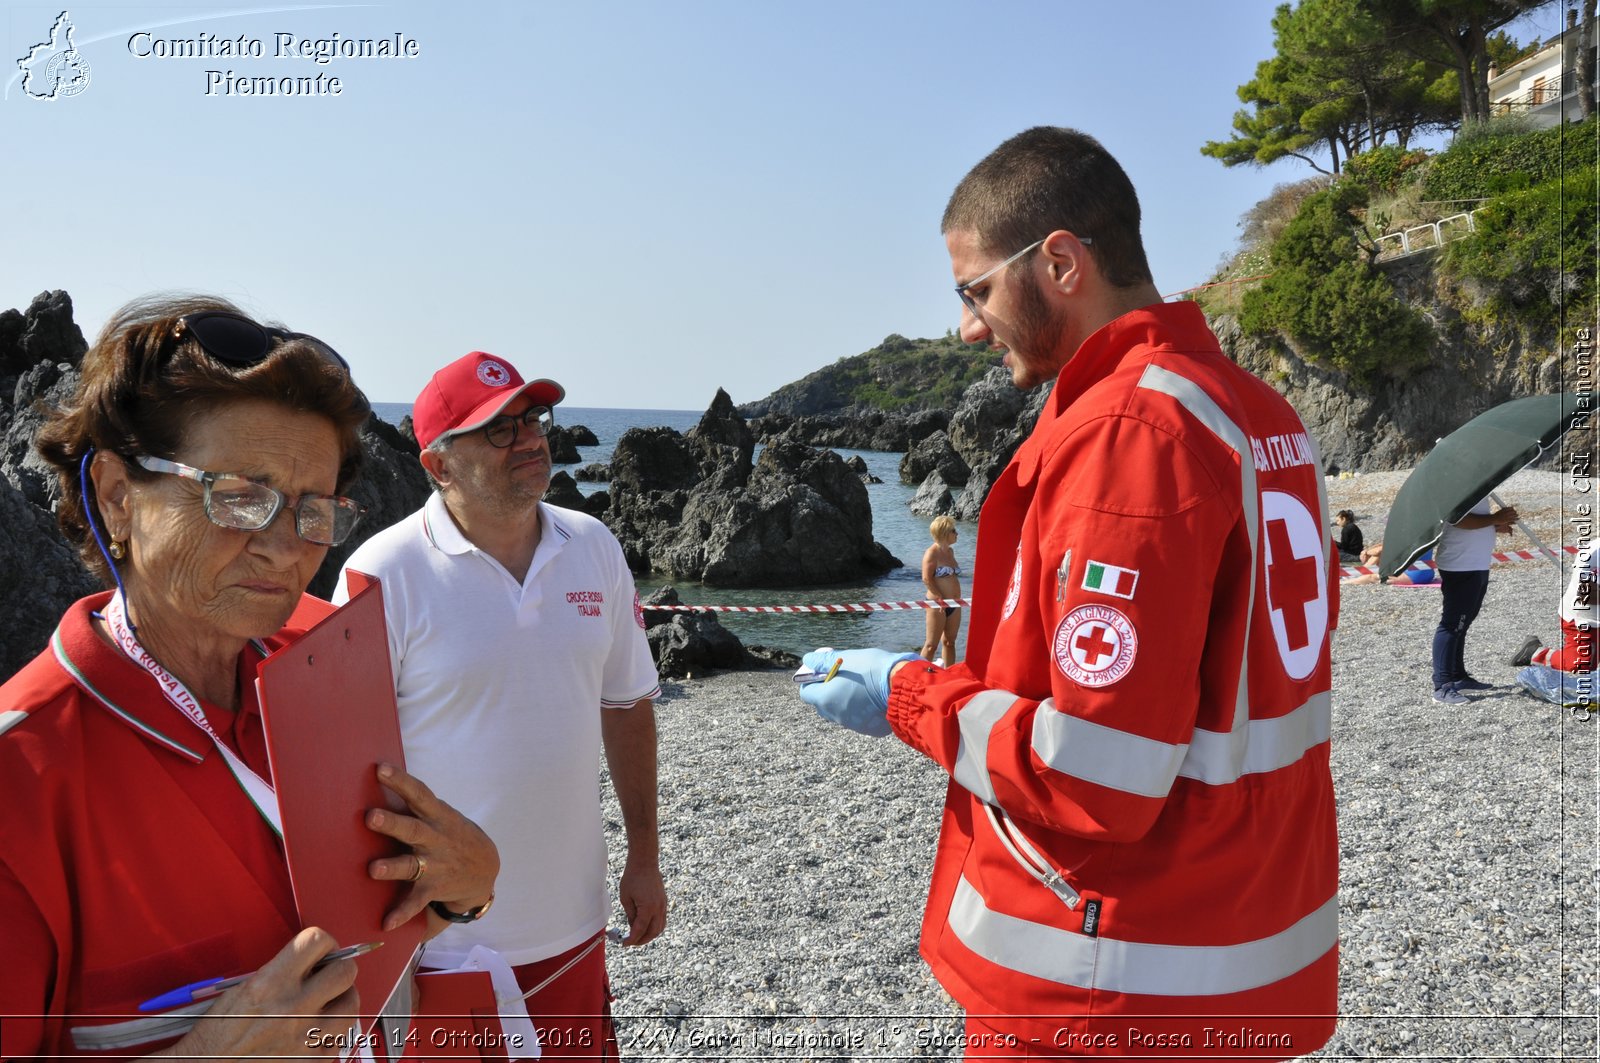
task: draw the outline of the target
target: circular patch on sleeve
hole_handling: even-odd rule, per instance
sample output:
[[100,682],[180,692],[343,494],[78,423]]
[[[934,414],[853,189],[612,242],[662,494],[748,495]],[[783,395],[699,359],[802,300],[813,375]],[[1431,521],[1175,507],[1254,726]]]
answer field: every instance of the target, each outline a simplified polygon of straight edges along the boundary
[[646,623],[639,596],[636,589],[633,603],[634,615],[637,625],[642,629],[646,629]]
[[1107,605],[1087,604],[1072,610],[1058,624],[1052,641],[1053,655],[1058,668],[1066,677],[1083,686],[1102,687],[1115,683],[1126,676],[1134,663],[1138,646],[1137,632],[1128,617],[1118,609]]
[[508,370],[501,364],[495,361],[486,359],[480,363],[477,369],[477,376],[483,384],[490,387],[503,387],[511,382],[511,376]]
[[1002,622],[1009,618],[1014,613],[1020,598],[1020,584],[1023,568],[1021,549],[1019,545],[1016,561],[1011,576],[1003,609]]

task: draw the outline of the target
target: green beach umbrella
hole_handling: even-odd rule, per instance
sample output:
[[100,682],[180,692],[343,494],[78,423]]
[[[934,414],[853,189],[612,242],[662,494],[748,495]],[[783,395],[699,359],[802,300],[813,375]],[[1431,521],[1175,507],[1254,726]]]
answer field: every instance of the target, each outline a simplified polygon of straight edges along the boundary
[[1587,422],[1589,411],[1579,411],[1578,397],[1570,392],[1519,398],[1482,413],[1440,441],[1404,482],[1391,508],[1386,526],[1380,574],[1388,578],[1398,574],[1440,538],[1444,522],[1455,523],[1508,477],[1533,462],[1579,422]]

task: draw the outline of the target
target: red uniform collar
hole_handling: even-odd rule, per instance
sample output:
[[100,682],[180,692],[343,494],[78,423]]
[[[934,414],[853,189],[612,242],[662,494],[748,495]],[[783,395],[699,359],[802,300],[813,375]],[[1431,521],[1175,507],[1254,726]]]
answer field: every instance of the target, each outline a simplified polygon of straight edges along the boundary
[[[93,617],[110,599],[110,591],[80,599],[67,609],[52,637],[50,651],[69,678],[110,713],[143,738],[193,762],[203,762],[213,747],[209,740],[167,700],[148,674],[119,650],[101,638],[95,629]],[[226,733],[232,744],[252,762],[261,742],[262,725],[253,682],[246,682],[240,707]],[[286,644],[333,608],[315,598],[305,597],[283,630],[263,643],[270,652]],[[252,677],[262,658],[255,646],[246,646],[237,663],[244,675]],[[215,721],[224,717],[212,713],[207,705],[207,717]]]
[[1048,424],[1059,418],[1090,389],[1131,360],[1148,359],[1153,348],[1218,353],[1220,349],[1198,305],[1190,301],[1151,304],[1116,317],[1088,337],[1062,368],[1032,434],[1019,448],[1016,458],[1018,483],[1028,484],[1038,468]]
[[1155,303],[1129,312],[1110,321],[1088,337],[1061,370],[1045,411],[1046,417],[1055,418],[1092,386],[1116,370],[1127,357],[1141,356],[1151,348],[1160,347],[1191,351],[1219,351],[1218,345],[1198,305],[1190,300],[1173,303]]

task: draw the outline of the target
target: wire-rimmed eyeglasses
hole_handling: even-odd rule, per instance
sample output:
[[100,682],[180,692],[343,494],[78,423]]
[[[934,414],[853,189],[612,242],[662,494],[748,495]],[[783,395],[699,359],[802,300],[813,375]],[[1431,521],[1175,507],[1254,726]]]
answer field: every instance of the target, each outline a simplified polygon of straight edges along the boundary
[[[982,283],[1041,246],[1049,237],[1047,235],[1022,249],[976,278],[956,286],[955,291],[970,313],[975,317],[980,315],[980,307],[970,289]],[[1092,238],[1079,236],[1078,241],[1086,246],[1092,244]]]
[[365,511],[361,505],[348,497],[307,493],[291,501],[283,492],[238,474],[209,472],[174,461],[145,455],[134,458],[135,462],[147,471],[178,476],[199,482],[204,486],[204,511],[209,521],[221,527],[250,532],[266,529],[285,507],[294,512],[296,534],[307,542],[323,546],[336,546],[343,542],[354,529]]

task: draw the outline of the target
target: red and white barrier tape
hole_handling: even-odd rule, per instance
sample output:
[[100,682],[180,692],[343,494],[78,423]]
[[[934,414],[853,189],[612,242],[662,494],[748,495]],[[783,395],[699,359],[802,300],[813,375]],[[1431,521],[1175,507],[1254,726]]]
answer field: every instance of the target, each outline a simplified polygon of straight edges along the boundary
[[[1494,561],[1501,563],[1509,563],[1517,561],[1545,559],[1545,554],[1530,550],[1520,550],[1501,553],[1497,552],[1491,555]],[[1341,578],[1352,578],[1356,576],[1379,573],[1377,568],[1362,566],[1340,567]],[[1413,562],[1408,568],[1426,567],[1438,568],[1433,560]],[[1563,546],[1560,550],[1569,554],[1576,554],[1579,548],[1575,546]]]
[[642,602],[640,607],[645,611],[722,612],[782,614],[809,613],[862,613],[899,611],[940,607],[967,607],[970,603],[965,599],[948,599],[899,602],[834,604],[822,605],[775,605],[765,606],[717,605],[653,605]]

